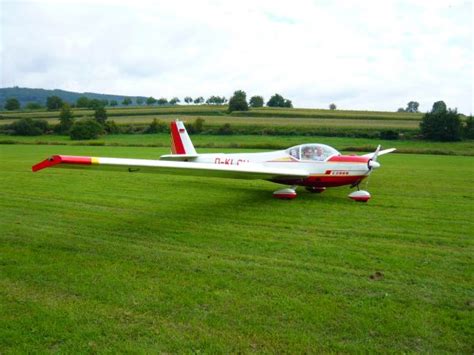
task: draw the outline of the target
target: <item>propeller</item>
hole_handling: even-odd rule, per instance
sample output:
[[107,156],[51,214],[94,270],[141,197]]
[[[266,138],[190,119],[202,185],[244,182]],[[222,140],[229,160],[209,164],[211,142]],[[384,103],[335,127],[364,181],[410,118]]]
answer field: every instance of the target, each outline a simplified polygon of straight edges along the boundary
[[372,158],[368,161],[367,165],[368,167],[368,171],[366,181],[366,190],[368,187],[369,180],[370,178],[370,174],[372,173],[373,169],[376,169],[380,167],[381,165],[377,161],[381,146],[382,145],[378,145],[375,151],[372,156]]
[[378,145],[372,157],[368,162],[367,165],[368,165],[369,173],[368,172],[369,176],[373,169],[379,168],[381,165],[377,161],[381,146],[382,145]]

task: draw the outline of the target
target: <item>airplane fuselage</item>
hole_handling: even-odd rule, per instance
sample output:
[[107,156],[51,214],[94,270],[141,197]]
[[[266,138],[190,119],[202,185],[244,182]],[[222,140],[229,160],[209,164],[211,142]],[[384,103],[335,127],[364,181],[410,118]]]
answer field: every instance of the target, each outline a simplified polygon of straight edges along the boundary
[[214,153],[210,154],[199,154],[197,158],[193,159],[193,162],[210,164],[234,166],[240,166],[258,164],[266,167],[287,169],[288,167],[307,171],[310,175],[306,178],[289,178],[281,177],[270,180],[277,183],[289,185],[295,185],[315,187],[331,187],[347,185],[356,185],[366,177],[369,173],[368,164],[369,158],[358,156],[354,156],[334,155],[320,161],[312,160],[303,160],[297,159],[288,154],[286,150],[272,152],[237,154]]

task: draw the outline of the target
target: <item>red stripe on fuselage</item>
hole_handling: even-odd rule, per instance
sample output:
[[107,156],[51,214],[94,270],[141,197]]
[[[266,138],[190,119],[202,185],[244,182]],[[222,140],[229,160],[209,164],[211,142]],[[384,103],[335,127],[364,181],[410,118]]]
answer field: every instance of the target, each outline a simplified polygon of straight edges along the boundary
[[76,156],[55,155],[37,164],[32,167],[32,171],[35,172],[40,170],[46,168],[54,166],[58,164],[69,164],[92,165],[92,157]]
[[367,163],[370,159],[371,158],[360,156],[353,156],[342,155],[338,156],[333,156],[326,162],[336,162],[341,163],[339,162],[356,163]]
[[186,153],[177,127],[177,123],[175,122],[171,122],[171,128],[172,146],[172,150],[174,154],[184,154]]

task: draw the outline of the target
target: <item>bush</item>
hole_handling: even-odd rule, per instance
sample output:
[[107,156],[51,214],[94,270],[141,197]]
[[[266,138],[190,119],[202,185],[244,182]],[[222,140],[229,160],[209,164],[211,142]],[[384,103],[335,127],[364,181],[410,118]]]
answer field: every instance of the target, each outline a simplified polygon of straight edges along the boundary
[[97,139],[99,135],[103,134],[103,128],[96,120],[90,119],[86,119],[74,123],[70,131],[70,136],[72,140],[80,140]]
[[188,133],[193,134],[198,134],[203,132],[204,128],[204,124],[205,120],[201,118],[197,118],[192,124],[188,126]]
[[104,128],[105,132],[109,134],[117,134],[121,133],[120,127],[115,123],[116,122],[112,120],[110,121],[106,121]]
[[461,121],[457,112],[457,110],[446,109],[446,105],[441,101],[434,104],[431,112],[425,114],[420,124],[421,135],[426,139],[441,141],[457,141],[461,140]]
[[47,121],[43,120],[34,120],[30,118],[23,118],[11,124],[10,127],[11,133],[15,135],[32,136],[36,136],[41,135],[47,132],[49,127]]
[[222,126],[218,128],[218,134],[221,135],[232,135],[234,133],[232,128],[229,123],[227,123]]
[[144,133],[149,134],[151,134],[163,132],[166,130],[166,124],[163,122],[154,118],[151,124],[145,129]]
[[393,130],[384,130],[380,132],[380,138],[386,140],[395,140],[399,139],[399,133]]

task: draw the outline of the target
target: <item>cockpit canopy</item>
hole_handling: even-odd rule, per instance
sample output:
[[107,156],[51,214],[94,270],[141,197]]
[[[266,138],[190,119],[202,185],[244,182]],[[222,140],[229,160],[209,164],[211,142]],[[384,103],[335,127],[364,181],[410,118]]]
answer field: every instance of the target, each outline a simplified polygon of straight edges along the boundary
[[335,149],[327,145],[321,144],[304,144],[288,148],[286,152],[292,157],[299,160],[304,161],[324,161],[328,158],[335,155],[340,155],[340,153]]

